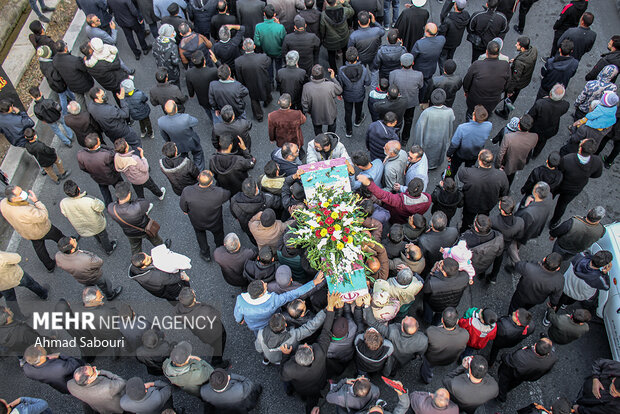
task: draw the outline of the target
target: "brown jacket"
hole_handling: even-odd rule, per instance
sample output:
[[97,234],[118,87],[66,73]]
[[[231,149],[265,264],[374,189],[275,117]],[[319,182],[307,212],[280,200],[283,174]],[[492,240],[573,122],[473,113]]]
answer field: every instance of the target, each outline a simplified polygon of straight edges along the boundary
[[80,250],[76,250],[74,253],[68,254],[57,252],[55,258],[57,266],[73,276],[81,284],[89,286],[95,284],[98,279],[102,276],[102,272],[103,260],[93,253],[91,252]]
[[527,162],[528,156],[538,142],[538,135],[534,133],[517,131],[505,135],[502,142],[496,161],[496,168],[502,167],[507,176],[523,169]]
[[281,148],[286,143],[295,143],[300,148],[302,148],[304,144],[304,140],[301,127],[306,121],[306,117],[301,111],[290,109],[287,110],[279,109],[268,114],[268,124],[269,138],[271,142],[275,141],[277,146]]
[[19,265],[21,258],[20,254],[10,252],[0,251],[0,291],[8,290],[18,286],[24,273],[22,269]]
[[9,224],[19,233],[22,238],[29,240],[38,240],[43,238],[51,229],[51,222],[48,216],[48,212],[45,206],[41,201],[31,204],[27,201],[10,202],[6,197],[0,201],[0,211]]
[[263,246],[268,246],[278,250],[282,243],[282,238],[288,227],[289,222],[284,223],[278,219],[271,227],[265,227],[261,224],[260,219],[262,212],[259,212],[250,219],[248,226],[257,243],[259,251]]

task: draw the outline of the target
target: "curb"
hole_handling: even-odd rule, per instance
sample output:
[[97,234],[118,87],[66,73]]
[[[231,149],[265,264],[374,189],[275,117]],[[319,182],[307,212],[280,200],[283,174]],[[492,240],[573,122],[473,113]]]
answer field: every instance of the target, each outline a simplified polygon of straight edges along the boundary
[[[30,156],[24,148],[10,146],[0,167],[8,176],[10,184],[17,184],[27,187],[31,187],[36,193],[42,186],[45,178],[39,174],[39,168],[34,158]],[[13,48],[5,60],[14,59],[20,59],[23,66],[16,81],[20,80],[35,52],[28,39],[29,30],[28,26],[31,21],[36,19],[36,14],[31,12],[15,43],[18,47],[14,54]],[[69,50],[73,49],[85,22],[85,15],[83,11],[78,9],[63,38]],[[0,217],[0,235],[4,236],[2,242],[4,250],[15,250],[20,239],[19,235],[13,231],[3,217]],[[39,87],[44,96],[49,96],[51,90],[45,77]],[[40,124],[33,114],[33,103],[31,103],[27,111],[34,121],[36,130],[40,133]],[[51,146],[58,149],[61,141],[52,133]],[[6,73],[13,82],[13,76],[18,72],[16,68],[12,73]],[[29,55],[24,54],[26,47],[30,50]],[[22,44],[25,38],[26,45]],[[50,0],[50,4],[55,2]]]

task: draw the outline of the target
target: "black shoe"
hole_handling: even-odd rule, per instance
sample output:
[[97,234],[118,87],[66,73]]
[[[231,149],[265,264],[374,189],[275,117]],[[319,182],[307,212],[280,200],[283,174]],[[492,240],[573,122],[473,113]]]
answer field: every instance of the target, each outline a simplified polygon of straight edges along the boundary
[[167,239],[164,241],[164,245],[169,249],[172,243],[171,239]]
[[41,8],[42,12],[51,12],[56,10],[56,8],[52,7],[45,6],[45,7]]
[[43,23],[49,23],[50,21],[50,19],[43,15],[41,16],[39,16],[38,19]]
[[106,251],[106,253],[108,256],[112,254],[113,253],[117,246],[117,242],[118,241],[114,240],[110,242],[112,243],[111,244],[112,248],[110,251]]
[[495,108],[494,112],[496,115],[506,120],[508,119],[509,112],[503,109],[502,110],[496,109]]
[[210,254],[202,254],[201,252],[200,256],[202,260],[203,259],[205,262],[210,263],[212,259],[211,260]]
[[214,358],[214,360],[212,360],[212,366],[215,368],[219,368],[226,369],[230,367],[230,361],[228,360],[219,359],[219,362],[218,360]]
[[60,175],[59,179],[64,179],[70,175],[71,171],[72,170],[67,169],[64,174]]
[[130,75],[134,75],[136,71],[135,68],[131,68],[133,69],[130,69],[127,73]]
[[513,28],[517,33],[521,35],[523,34],[523,30],[518,27],[518,25],[514,25]]
[[151,33],[150,29],[146,29],[145,32],[145,37],[150,35]]
[[138,54],[136,56],[135,54],[135,58],[138,62],[140,60],[141,56],[142,55]]
[[111,301],[113,300],[122,292],[123,288],[124,287],[120,286],[115,289],[114,290],[112,294],[106,298],[107,301]]
[[151,52],[152,48],[151,44],[150,46],[149,44],[146,49],[143,50],[143,54],[146,56],[147,55]]
[[47,271],[49,273],[53,273],[55,271],[56,267],[56,263],[54,261],[54,265],[53,268],[49,269],[48,267]]
[[40,169],[40,173],[42,176],[46,176],[47,174],[47,172],[42,168]]
[[263,122],[263,117],[256,117],[256,119],[255,117],[256,121],[260,123]]
[[364,121],[366,116],[364,115],[366,114],[362,114],[362,116],[359,120],[354,123],[354,126],[357,127],[361,126],[361,125]]
[[608,163],[607,158],[608,157],[603,156],[602,158],[603,164],[606,169],[610,169],[612,165],[612,163]]

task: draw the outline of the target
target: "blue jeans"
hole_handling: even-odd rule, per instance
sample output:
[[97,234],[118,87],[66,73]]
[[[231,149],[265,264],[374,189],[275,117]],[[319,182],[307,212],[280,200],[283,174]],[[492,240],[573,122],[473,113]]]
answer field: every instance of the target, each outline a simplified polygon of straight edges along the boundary
[[[71,140],[73,139],[74,135],[73,131],[67,127],[64,121],[64,117],[61,117],[56,123],[48,124],[52,130],[59,138],[65,145],[71,145]],[[65,133],[61,132],[60,125],[62,125]]]
[[[384,27],[389,27],[390,23],[394,23],[398,19],[400,3],[400,0],[384,0]],[[390,3],[392,7],[392,18],[390,22],[390,12],[389,14],[390,7]]]
[[269,74],[272,84],[274,80],[278,70],[283,67],[282,66],[283,62],[282,57],[271,57],[270,55],[271,62],[269,68]]
[[58,95],[62,112],[63,118],[67,113],[67,105],[69,101],[73,101],[75,100],[75,96],[71,90],[67,89],[64,92],[58,93]]
[[[29,0],[30,5],[32,9],[39,18],[45,15],[43,15],[43,14],[37,5],[37,0]],[[44,0],[38,0],[39,3],[42,9],[47,7],[44,2]]]

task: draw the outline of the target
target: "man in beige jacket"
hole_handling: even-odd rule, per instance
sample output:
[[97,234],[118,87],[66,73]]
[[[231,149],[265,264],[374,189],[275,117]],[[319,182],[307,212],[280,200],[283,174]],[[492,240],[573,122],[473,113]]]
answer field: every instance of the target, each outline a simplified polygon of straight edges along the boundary
[[[58,242],[64,235],[61,231],[52,224],[49,218],[47,209],[44,205],[31,190],[27,192],[23,191],[21,187],[11,185],[6,187],[5,192],[6,197],[0,201],[0,212],[9,223],[20,235],[24,239],[31,240],[35,251],[38,257],[50,273],[54,272],[56,265],[55,261],[50,256],[45,245],[45,240],[51,240]],[[29,199],[32,203],[28,202]]]
[[250,220],[248,226],[256,241],[259,250],[265,246],[271,247],[274,252],[278,250],[282,244],[282,239],[284,234],[287,230],[290,223],[277,220],[275,212],[270,208],[268,208],[263,211],[256,213]]
[[80,237],[93,237],[97,240],[108,255],[112,254],[117,245],[117,240],[110,241],[106,228],[106,219],[104,215],[105,205],[101,200],[86,195],[86,192],[82,192],[77,183],[71,180],[66,180],[63,186],[63,190],[67,196],[61,200],[59,204],[61,212],[70,222]]
[[43,300],[46,300],[48,296],[48,290],[42,286],[20,267],[21,257],[19,254],[10,252],[0,251],[0,297],[4,296],[7,305],[18,319],[25,318],[18,305],[14,287],[21,286],[27,288],[38,296]]

